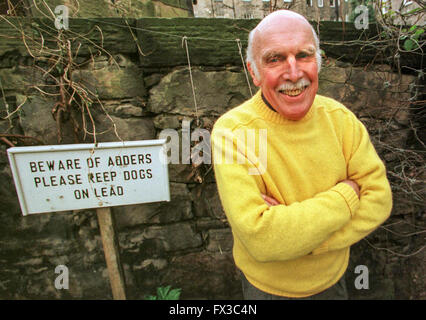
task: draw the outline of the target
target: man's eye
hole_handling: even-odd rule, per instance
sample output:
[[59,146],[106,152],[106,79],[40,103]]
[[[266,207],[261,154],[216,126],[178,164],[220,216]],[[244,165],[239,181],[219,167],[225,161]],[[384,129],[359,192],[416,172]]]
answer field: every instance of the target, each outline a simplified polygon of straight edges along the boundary
[[267,62],[270,63],[275,63],[280,61],[280,58],[278,57],[273,57],[269,58]]
[[311,56],[311,54],[303,52],[302,52],[298,54],[297,57],[298,58],[306,58]]

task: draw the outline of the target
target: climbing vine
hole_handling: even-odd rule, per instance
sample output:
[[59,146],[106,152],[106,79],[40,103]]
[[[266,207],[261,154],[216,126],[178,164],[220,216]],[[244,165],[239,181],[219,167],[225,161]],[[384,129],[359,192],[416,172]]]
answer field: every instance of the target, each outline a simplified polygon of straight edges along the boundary
[[[66,123],[71,123],[75,143],[84,141],[89,137],[96,144],[98,135],[105,132],[97,132],[93,112],[94,103],[101,108],[111,122],[110,128],[106,131],[113,130],[118,138],[116,125],[104,107],[100,100],[97,92],[81,79],[75,80],[73,72],[86,64],[93,63],[96,58],[102,55],[107,56],[110,64],[120,68],[113,56],[103,48],[104,35],[102,29],[97,25],[84,34],[74,32],[71,28],[65,27],[58,22],[58,17],[50,6],[44,1],[31,0],[29,3],[43,19],[28,19],[17,14],[30,10],[20,2],[14,5],[11,1],[8,1],[9,10],[7,15],[0,17],[19,33],[26,50],[32,59],[32,66],[42,77],[43,81],[36,83],[29,83],[26,88],[27,92],[34,90],[43,96],[54,98],[57,102],[52,106],[51,115],[56,122],[57,132],[57,140],[60,144],[63,139],[63,128]],[[3,133],[3,138],[8,139],[8,145],[12,144],[9,138],[13,138],[18,143],[24,142],[20,135]],[[25,103],[21,103],[13,112],[6,110],[7,116],[3,119],[9,119],[12,127],[11,117],[15,114],[19,115],[20,109]],[[84,45],[91,55],[81,62],[79,53]],[[79,2],[74,0],[74,15],[78,12]],[[6,100],[4,105],[8,106]],[[26,137],[27,141],[31,137]],[[95,37],[97,41],[92,40]]]

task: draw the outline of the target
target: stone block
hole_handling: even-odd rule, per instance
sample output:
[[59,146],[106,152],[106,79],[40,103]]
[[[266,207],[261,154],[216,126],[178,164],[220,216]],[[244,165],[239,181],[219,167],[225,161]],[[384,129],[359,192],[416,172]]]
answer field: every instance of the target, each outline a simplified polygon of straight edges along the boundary
[[115,110],[115,114],[122,117],[139,117],[143,115],[143,111],[142,108],[138,107],[128,103],[124,104],[120,104]]
[[[351,110],[355,110],[356,114],[361,117],[371,117],[377,119],[389,120],[393,118],[401,124],[407,124],[410,114],[409,106],[411,96],[413,95],[412,88],[416,79],[412,76],[403,76],[401,77],[396,74],[388,72],[366,71],[360,68],[347,68],[348,77],[347,82],[350,87],[350,93],[346,94],[347,100]],[[351,99],[355,104],[350,103]]]
[[8,68],[0,69],[0,78],[3,90],[7,91],[11,91],[19,93],[23,93],[28,91],[31,86],[40,86],[41,89],[44,89],[43,85],[45,84],[42,76],[42,72],[34,67],[28,66],[24,67],[20,66],[17,66],[13,68]]
[[204,251],[191,253],[174,258],[172,263],[169,266],[162,274],[162,282],[170,284],[175,288],[181,288],[181,299],[224,299],[228,300],[235,299],[242,299],[241,290],[241,282],[239,276],[239,272],[236,268],[231,253],[207,252]]
[[159,270],[161,270],[167,267],[168,265],[168,263],[166,259],[148,259],[143,261],[139,264],[135,264],[133,268],[135,270],[141,270],[152,267],[153,268],[158,271]]
[[[97,142],[121,141],[120,140],[126,141],[143,140],[155,139],[155,131],[152,120],[145,118],[128,118],[124,119],[116,116],[108,116],[104,113],[98,110],[94,116],[94,123],[97,135]],[[90,121],[89,117],[86,117],[87,130],[93,133],[93,125]],[[94,140],[92,135],[86,135],[86,141],[91,142]]]
[[219,71],[203,72],[195,67],[192,71],[193,80],[197,105],[197,111],[195,108],[189,72],[187,69],[176,70],[164,77],[159,84],[153,87],[150,92],[150,98],[148,106],[149,110],[157,114],[166,113],[184,115],[191,117],[197,116],[219,116],[229,109],[238,105],[248,99],[250,95],[246,79],[244,74],[226,71]]
[[342,85],[346,82],[347,78],[347,76],[345,68],[332,66],[324,66],[323,65],[319,74],[319,81],[327,81],[338,84]]
[[241,66],[241,58],[236,40],[240,38],[244,53],[247,41],[248,32],[260,21],[252,19],[217,19],[201,18],[189,19],[185,18],[161,19],[146,18],[137,20],[138,33],[137,31],[138,42],[146,54],[140,57],[142,66],[158,67],[187,65],[187,57],[185,48],[181,46],[184,35],[188,37],[188,47],[190,59],[192,65],[214,66],[235,65]]
[[143,241],[148,240],[156,240],[160,242],[160,248],[166,252],[173,252],[181,250],[190,249],[196,248],[201,246],[202,242],[201,235],[194,232],[189,223],[178,223],[176,224],[167,225],[161,226],[152,226],[145,229],[143,233]]
[[[38,95],[30,96],[21,108],[20,117],[20,124],[23,131],[26,136],[34,137],[44,142],[45,144],[50,145],[58,144],[59,138],[58,133],[57,124],[52,114],[52,111],[57,101],[55,98]],[[75,143],[75,138],[72,126],[71,121],[64,121],[61,123],[62,129],[62,143]]]
[[[186,2],[181,2],[178,0],[163,0],[159,1],[143,0],[136,1],[126,0],[122,0],[116,3],[114,1],[104,0],[96,0],[88,1],[77,4],[71,0],[49,0],[45,1],[35,0],[38,5],[38,10],[34,5],[30,7],[32,15],[36,17],[42,17],[43,15],[49,15],[49,11],[42,3],[47,3],[53,12],[57,5],[66,5],[69,9],[69,13],[72,17],[95,18],[118,17],[124,16],[128,17],[137,18],[150,16],[165,17],[174,17],[179,16],[186,17],[193,16],[192,11],[192,7]],[[168,8],[171,12],[166,11]]]
[[199,199],[194,203],[195,215],[198,217],[205,217],[205,216],[217,219],[223,221],[227,220],[219,197],[216,185],[215,183],[204,183],[197,186],[191,191],[194,199]]
[[231,230],[232,229],[227,228],[225,229],[214,229],[210,230],[207,232],[208,240],[208,244],[206,248],[208,251],[215,252],[230,252],[232,251],[233,243],[233,236]]
[[410,99],[413,95],[415,77],[405,75],[401,77],[395,74],[389,72],[373,71],[369,71],[359,68],[350,67],[342,68],[332,66],[322,68],[319,77],[319,94],[331,97],[342,103],[352,111],[359,117],[369,117],[377,119],[389,120],[393,118],[401,124],[407,124],[410,116]]
[[229,227],[228,222],[226,221],[216,219],[207,217],[200,217],[202,218],[197,218],[195,225],[195,229],[198,231],[203,232],[201,231],[206,231],[206,232],[211,229],[221,229]]
[[134,66],[133,67],[119,68],[114,64],[104,68],[93,70],[88,69],[82,70],[77,70],[72,73],[73,81],[79,82],[89,91],[92,96],[96,96],[101,100],[130,98],[138,96],[144,96],[146,92],[143,80],[143,74],[142,70]]
[[111,115],[123,118],[136,117],[149,117],[152,115],[147,112],[146,107],[146,103],[145,98],[139,97],[135,97],[135,98],[115,100],[103,100],[102,103],[103,107],[109,115]]
[[171,223],[190,219],[193,217],[192,210],[192,197],[185,184],[175,183],[170,183],[171,202],[163,202],[135,205],[116,207],[113,208],[115,214],[117,226],[121,228],[145,224]]
[[[125,119],[112,115],[108,117],[106,113],[99,106],[93,105],[90,109],[94,124],[85,112],[85,126],[86,134],[82,131],[81,115],[75,114],[80,130],[77,136],[80,141],[90,143],[94,141],[92,132],[96,132],[98,142],[143,140],[146,139],[155,139],[155,131],[152,120],[146,118],[134,117]],[[25,135],[35,137],[49,145],[54,144],[58,144],[58,137],[57,124],[50,112],[56,103],[55,99],[38,96],[31,96],[22,107],[20,115],[22,129]],[[74,130],[72,122],[67,115],[66,120],[61,122],[62,138],[61,143],[75,143],[77,139]],[[139,108],[130,105],[124,106],[117,113],[126,112],[128,117],[128,113],[139,113]]]
[[193,167],[189,164],[174,164],[170,163],[168,166],[169,177],[170,181],[174,182],[187,183],[192,183],[196,182],[193,175],[192,174]]
[[180,129],[181,127],[181,121],[182,121],[184,117],[180,115],[158,114],[160,115],[156,116],[153,120],[154,122],[154,126],[159,129]]
[[17,228],[19,224],[19,220],[22,219],[20,207],[11,171],[9,166],[4,166],[4,164],[0,165],[4,168],[0,170],[0,197],[2,200],[0,203],[0,219],[3,223],[0,223],[0,234],[4,236],[8,234]]

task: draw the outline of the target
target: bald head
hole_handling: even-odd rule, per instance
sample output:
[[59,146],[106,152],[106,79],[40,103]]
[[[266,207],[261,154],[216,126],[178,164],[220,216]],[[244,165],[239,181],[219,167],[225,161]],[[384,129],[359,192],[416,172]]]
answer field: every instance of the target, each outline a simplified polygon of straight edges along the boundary
[[258,71],[256,63],[256,53],[262,44],[262,39],[264,35],[273,30],[280,28],[285,32],[286,26],[293,25],[301,26],[299,28],[309,28],[312,32],[312,43],[314,44],[316,52],[316,59],[318,67],[318,73],[321,66],[321,57],[318,38],[315,31],[305,17],[295,12],[288,10],[278,10],[268,15],[250,32],[247,50],[247,61],[251,66],[254,73],[258,76]]
[[258,32],[261,32],[270,27],[275,23],[285,21],[297,22],[307,25],[305,26],[310,26],[309,22],[307,21],[305,17],[293,11],[287,10],[279,10],[272,13],[267,16],[256,26],[254,30]]

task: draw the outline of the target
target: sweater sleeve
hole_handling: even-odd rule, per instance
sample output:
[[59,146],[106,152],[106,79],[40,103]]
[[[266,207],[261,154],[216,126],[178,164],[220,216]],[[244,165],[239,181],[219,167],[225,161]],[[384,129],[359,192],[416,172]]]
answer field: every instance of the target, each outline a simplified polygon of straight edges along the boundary
[[[320,193],[309,199],[287,205],[283,204],[269,207],[262,198],[261,194],[266,192],[262,174],[266,170],[260,169],[261,164],[257,163],[245,152],[236,147],[235,141],[230,142],[230,132],[224,137],[228,144],[223,148],[222,135],[215,134],[217,130],[213,130],[212,137],[212,143],[213,159],[216,181],[221,201],[234,235],[243,245],[251,256],[256,260],[262,262],[291,260],[309,254],[335,232],[343,227],[350,219],[357,209],[359,202],[357,195],[350,186],[344,183],[340,183],[328,190]],[[225,151],[229,152],[231,144],[236,155],[228,154],[228,161],[224,161]],[[246,161],[235,161],[243,156]],[[252,174],[256,171],[260,174]]]
[[365,127],[354,115],[352,121],[353,125],[352,144],[350,152],[347,157],[347,178],[356,182],[360,189],[360,200],[359,207],[355,212],[349,223],[345,224],[342,228],[333,233],[331,237],[314,250],[312,254],[320,254],[328,251],[341,249],[352,245],[368,235],[373,231],[389,217],[392,207],[392,197],[390,185],[387,179],[385,167],[371,142],[367,131]]

